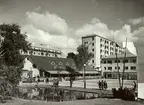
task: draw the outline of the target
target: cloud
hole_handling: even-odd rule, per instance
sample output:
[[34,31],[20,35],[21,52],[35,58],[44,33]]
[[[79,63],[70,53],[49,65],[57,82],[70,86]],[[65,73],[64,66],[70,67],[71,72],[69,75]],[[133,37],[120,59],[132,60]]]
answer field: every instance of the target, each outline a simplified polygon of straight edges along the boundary
[[90,23],[84,25],[80,28],[76,30],[76,35],[80,37],[87,35],[96,34],[104,37],[108,37],[110,35],[110,31],[105,23],[102,23],[99,19],[95,18],[93,19],[92,20]]
[[128,22],[133,25],[144,24],[144,17],[142,17],[138,18],[130,19]]
[[35,26],[35,27],[44,31],[47,32],[52,35],[52,34],[55,35],[63,35],[67,34],[68,30],[68,26],[64,19],[61,18],[55,14],[51,14],[48,12],[42,13],[42,14],[35,12],[27,12],[26,15],[26,22],[29,24],[31,24]]
[[32,43],[33,42],[39,44],[45,44],[50,45],[54,48],[56,48],[61,49],[64,54],[64,56],[66,56],[68,52],[76,52],[76,49],[79,44],[79,40],[75,40],[75,39],[68,37],[70,36],[56,35],[52,35],[47,32],[44,31],[40,29],[35,28],[33,25],[27,25],[23,26],[22,30],[23,32],[27,32],[28,39],[27,40]]
[[89,23],[84,25],[80,28],[76,30],[76,35],[80,37],[87,35],[96,34],[109,39],[112,40],[113,40],[118,43],[124,43],[126,40],[126,38],[128,42],[127,47],[131,53],[136,54],[136,50],[134,46],[133,41],[136,39],[133,37],[133,33],[131,31],[131,26],[126,24],[121,27],[123,28],[116,30],[110,30],[107,25],[107,24],[104,23],[99,20],[100,19],[95,18]]
[[119,41],[117,42],[122,42],[126,40],[127,37],[130,41],[132,36],[131,30],[131,26],[126,24],[122,26],[122,28],[118,30],[110,30],[107,25],[107,24],[104,23],[99,20],[100,19],[95,18],[89,23],[84,25],[80,28],[76,30],[76,35],[80,37],[87,35],[96,34],[109,39],[112,40]]
[[[41,13],[37,13],[36,11],[34,12],[26,12],[26,24],[22,27],[22,31],[25,32],[27,32],[28,38],[28,39],[30,42],[34,42],[38,44],[48,44],[54,47],[62,49],[62,52],[63,50],[65,56],[66,56],[68,52],[76,52],[76,48],[81,44],[81,37],[87,35],[96,34],[109,39],[113,40],[114,37],[115,39],[115,41],[118,42],[124,42],[128,37],[129,42],[131,41],[133,34],[132,32],[131,34],[131,26],[125,24],[121,29],[117,30],[110,30],[107,25],[96,18],[92,19],[93,20],[86,24],[85,24],[81,27],[75,30],[74,29],[69,27],[65,20],[58,16],[59,15],[48,13],[50,12]],[[131,45],[132,47],[132,44]]]
[[42,9],[41,8],[40,6],[36,8],[35,7],[34,11],[38,11]]

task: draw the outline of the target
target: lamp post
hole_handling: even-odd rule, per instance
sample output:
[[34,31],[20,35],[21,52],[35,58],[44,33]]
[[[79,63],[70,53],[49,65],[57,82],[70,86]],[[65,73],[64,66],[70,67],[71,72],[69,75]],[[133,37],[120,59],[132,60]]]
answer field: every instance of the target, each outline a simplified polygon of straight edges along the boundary
[[85,74],[85,70],[86,64],[84,64],[83,75],[84,87],[85,90],[86,88],[86,83]]
[[[84,66],[83,71],[83,79],[84,85],[84,89],[86,89],[86,83],[85,74],[85,70],[86,64],[82,65]],[[84,97],[86,100],[86,93],[84,91]]]

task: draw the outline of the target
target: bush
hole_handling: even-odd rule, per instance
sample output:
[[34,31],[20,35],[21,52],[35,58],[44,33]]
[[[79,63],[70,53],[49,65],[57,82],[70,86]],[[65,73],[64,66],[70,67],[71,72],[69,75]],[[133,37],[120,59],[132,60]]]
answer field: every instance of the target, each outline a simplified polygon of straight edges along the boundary
[[117,91],[114,87],[112,90],[114,98],[120,98],[120,99],[134,101],[135,99],[135,91],[131,89],[127,88],[121,89],[123,88],[119,88]]

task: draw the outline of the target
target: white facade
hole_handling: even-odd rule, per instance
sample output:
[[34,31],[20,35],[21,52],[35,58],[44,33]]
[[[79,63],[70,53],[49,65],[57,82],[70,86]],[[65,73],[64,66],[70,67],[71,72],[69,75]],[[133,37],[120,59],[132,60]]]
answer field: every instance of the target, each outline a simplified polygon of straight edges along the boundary
[[22,50],[20,50],[20,54],[23,55],[28,55],[41,56],[54,57],[62,57],[62,53],[59,49],[55,49],[47,46],[41,45],[32,45],[30,49],[29,47],[29,50],[26,52],[25,52]]
[[122,79],[123,68],[124,64],[123,62],[125,61],[125,79],[129,79],[136,80],[137,78],[137,74],[136,63],[136,59],[137,59],[135,55],[127,56],[125,60],[124,59],[124,55],[121,55],[121,57],[118,56],[118,67],[117,65],[117,61],[115,57],[113,55],[112,57],[110,56],[106,58],[102,58],[101,62],[102,70],[102,76],[105,78],[110,78],[110,79],[112,78],[117,79],[118,77],[118,68]]
[[93,53],[94,55],[94,59],[93,57],[89,64],[91,67],[96,68],[100,68],[100,62],[102,57],[104,57],[115,54],[116,51],[118,54],[122,54],[124,50],[119,45],[114,42],[110,40],[97,35],[93,35],[89,36],[86,36],[82,37],[82,44],[86,45],[87,47],[88,45],[89,52]]
[[38,69],[33,67],[33,63],[27,58],[25,58],[24,61],[24,66],[22,70],[23,72],[22,74],[22,78],[28,78],[29,77],[28,73],[31,72],[32,73],[32,77],[36,77],[40,75],[39,70]]
[[137,68],[138,76],[138,98],[143,99],[144,99],[144,40],[143,33],[140,33],[143,35],[139,36],[138,37],[139,40],[134,43],[137,51],[137,62],[138,60],[137,65],[138,70]]

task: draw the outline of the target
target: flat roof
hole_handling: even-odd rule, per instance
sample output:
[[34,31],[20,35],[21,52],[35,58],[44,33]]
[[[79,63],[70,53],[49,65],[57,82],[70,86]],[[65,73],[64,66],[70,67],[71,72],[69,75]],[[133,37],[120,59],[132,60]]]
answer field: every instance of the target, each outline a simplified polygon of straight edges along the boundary
[[109,39],[96,34],[91,34],[93,35],[87,35],[82,37],[82,39],[86,38],[95,37],[99,37],[112,42],[115,43],[121,47],[123,46],[119,44],[121,43],[117,43]]
[[[133,54],[129,51],[128,50],[127,48],[126,53],[126,58],[137,57],[137,56]],[[103,59],[111,59],[116,58],[116,55],[114,54],[106,57],[101,58]],[[117,54],[117,58],[124,58],[124,54]]]

